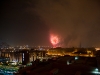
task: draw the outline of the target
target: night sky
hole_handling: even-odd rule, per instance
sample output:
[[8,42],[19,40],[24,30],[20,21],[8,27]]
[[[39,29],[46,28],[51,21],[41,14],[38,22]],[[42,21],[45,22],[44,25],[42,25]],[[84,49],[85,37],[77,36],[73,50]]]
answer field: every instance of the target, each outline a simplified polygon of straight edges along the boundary
[[0,0],[0,10],[1,8],[0,15],[0,42],[5,42],[13,46],[20,45],[31,45],[36,46],[41,45],[41,46],[45,45],[47,46],[51,46],[50,39],[50,34],[53,34],[59,36],[59,41],[60,39],[59,45],[69,47],[75,47],[80,45],[81,43],[82,47],[89,47],[96,46],[100,47],[100,0]]

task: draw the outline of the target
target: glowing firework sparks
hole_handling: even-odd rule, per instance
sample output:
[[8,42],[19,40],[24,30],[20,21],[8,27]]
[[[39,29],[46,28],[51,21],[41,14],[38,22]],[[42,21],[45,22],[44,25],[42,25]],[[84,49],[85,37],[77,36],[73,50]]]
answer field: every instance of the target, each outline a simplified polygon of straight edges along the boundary
[[50,40],[53,46],[58,44],[59,42],[59,38],[55,35],[50,35]]

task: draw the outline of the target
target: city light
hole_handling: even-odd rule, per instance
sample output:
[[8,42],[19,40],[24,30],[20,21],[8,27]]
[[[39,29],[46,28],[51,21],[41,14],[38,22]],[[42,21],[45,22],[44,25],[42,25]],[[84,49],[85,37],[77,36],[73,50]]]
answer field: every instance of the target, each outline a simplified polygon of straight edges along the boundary
[[77,58],[79,57],[75,57],[75,60],[79,59]]
[[94,70],[98,72],[98,68],[97,68]]

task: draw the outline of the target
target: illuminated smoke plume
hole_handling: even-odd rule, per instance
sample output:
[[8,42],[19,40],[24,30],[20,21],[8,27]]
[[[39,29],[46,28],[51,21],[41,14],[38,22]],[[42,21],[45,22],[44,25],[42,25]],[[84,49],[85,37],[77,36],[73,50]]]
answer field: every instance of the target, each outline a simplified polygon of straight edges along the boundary
[[59,42],[59,37],[57,35],[51,34],[50,35],[50,41],[53,46],[54,47],[58,46],[57,45],[60,41]]

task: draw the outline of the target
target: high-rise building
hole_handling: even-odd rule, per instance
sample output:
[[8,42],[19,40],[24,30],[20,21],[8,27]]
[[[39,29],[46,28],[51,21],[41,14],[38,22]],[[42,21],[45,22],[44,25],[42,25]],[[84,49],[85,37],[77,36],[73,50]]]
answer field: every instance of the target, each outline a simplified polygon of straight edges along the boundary
[[25,65],[28,63],[29,63],[29,51],[27,50],[23,50],[22,53],[22,64]]

